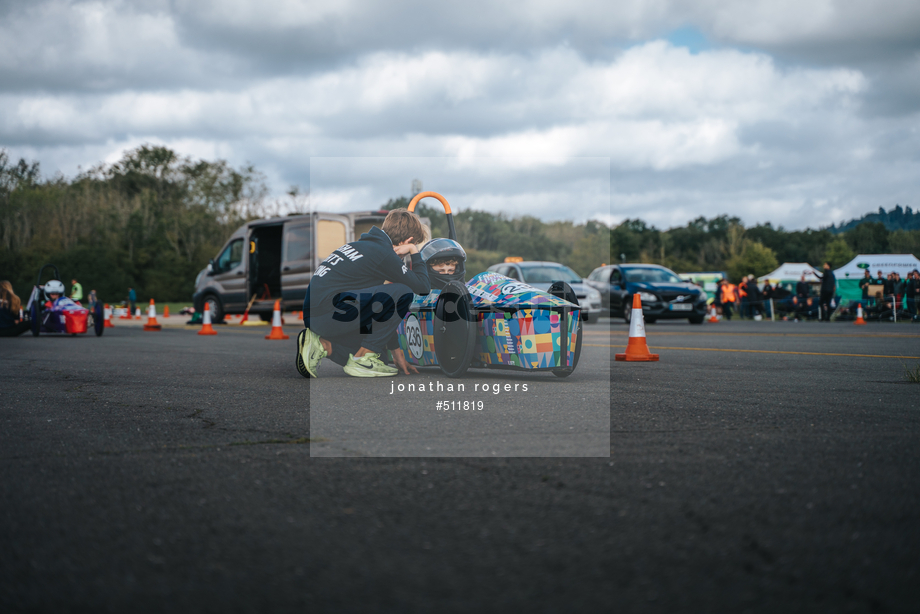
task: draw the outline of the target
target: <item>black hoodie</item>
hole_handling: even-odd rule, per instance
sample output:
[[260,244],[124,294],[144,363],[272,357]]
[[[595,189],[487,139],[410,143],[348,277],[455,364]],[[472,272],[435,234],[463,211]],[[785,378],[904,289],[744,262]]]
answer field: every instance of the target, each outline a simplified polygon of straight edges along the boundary
[[303,311],[315,316],[333,311],[332,301],[336,294],[347,291],[356,291],[388,282],[406,284],[414,293],[422,295],[429,293],[431,288],[427,270],[419,254],[411,254],[412,268],[407,267],[401,258],[394,253],[392,241],[386,233],[376,226],[360,236],[360,240],[349,243],[333,251],[314,272],[307,290]]

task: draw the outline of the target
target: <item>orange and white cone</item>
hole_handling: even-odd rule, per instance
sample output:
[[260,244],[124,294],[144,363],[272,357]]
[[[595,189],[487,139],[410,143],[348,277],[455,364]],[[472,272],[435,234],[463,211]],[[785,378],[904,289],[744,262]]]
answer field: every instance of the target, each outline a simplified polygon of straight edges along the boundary
[[711,323],[715,323],[719,322],[718,315],[717,317],[716,309],[715,305],[711,305],[711,313],[710,317],[708,321]]
[[112,310],[108,304],[104,304],[104,328],[114,328],[114,324],[112,322]]
[[169,307],[167,304],[164,308],[163,316],[164,318],[168,318],[170,316],[169,311]]
[[157,322],[156,315],[156,310],[155,306],[154,299],[150,299],[150,303],[148,309],[148,322],[144,325],[143,330],[148,331],[161,331],[161,325]]
[[647,345],[643,313],[642,311],[641,300],[638,294],[634,294],[630,323],[629,339],[625,353],[615,355],[615,361],[637,361],[646,362],[659,360],[659,355],[650,353]]
[[276,300],[274,304],[272,327],[270,334],[265,337],[265,339],[276,340],[285,340],[290,338],[289,336],[284,334],[282,327],[282,320],[281,315],[280,300]]
[[854,324],[857,325],[866,325],[866,321],[864,319],[861,303],[859,302],[857,312],[857,318]]
[[135,313],[135,319],[142,319],[141,310],[139,307],[137,307]]
[[206,302],[204,306],[202,324],[202,328],[199,330],[198,335],[217,335],[217,332],[213,329],[211,321],[210,310],[209,306],[210,302]]

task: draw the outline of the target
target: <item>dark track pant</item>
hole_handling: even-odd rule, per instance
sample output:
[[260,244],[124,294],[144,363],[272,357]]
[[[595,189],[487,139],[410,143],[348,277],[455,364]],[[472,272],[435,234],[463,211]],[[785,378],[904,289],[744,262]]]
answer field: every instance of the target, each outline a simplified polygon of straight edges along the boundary
[[409,287],[403,284],[385,284],[358,290],[342,292],[335,303],[338,308],[330,312],[319,314],[304,313],[304,325],[332,344],[332,353],[329,357],[333,362],[345,366],[350,354],[354,354],[362,347],[383,355],[388,347],[397,348],[395,330],[405,316],[414,297]]

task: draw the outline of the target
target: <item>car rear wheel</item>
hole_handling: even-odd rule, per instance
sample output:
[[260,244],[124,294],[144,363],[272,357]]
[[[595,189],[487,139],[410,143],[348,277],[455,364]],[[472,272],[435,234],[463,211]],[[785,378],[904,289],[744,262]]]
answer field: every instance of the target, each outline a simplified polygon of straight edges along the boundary
[[632,310],[631,306],[624,305],[622,309],[621,317],[625,320],[626,324],[631,324],[631,316]]
[[104,307],[102,303],[98,302],[94,305],[93,316],[93,325],[95,333],[97,337],[102,335],[104,331]]
[[[576,332],[576,345],[573,354],[573,362],[571,366],[553,370],[553,374],[557,377],[564,378],[568,377],[573,373],[579,361],[583,338],[583,326],[582,319],[579,317]],[[577,298],[569,285],[562,281],[554,283],[547,291],[554,296],[561,298],[577,305]],[[594,314],[596,319],[598,314]]]
[[212,294],[209,294],[204,297],[205,304],[209,304],[209,308],[211,316],[212,323],[219,323],[223,321],[225,314],[221,299],[216,295]]
[[476,346],[477,320],[469,292],[465,285],[457,281],[451,281],[441,290],[435,306],[433,337],[438,364],[444,374],[452,378],[458,378],[465,374],[471,364]]

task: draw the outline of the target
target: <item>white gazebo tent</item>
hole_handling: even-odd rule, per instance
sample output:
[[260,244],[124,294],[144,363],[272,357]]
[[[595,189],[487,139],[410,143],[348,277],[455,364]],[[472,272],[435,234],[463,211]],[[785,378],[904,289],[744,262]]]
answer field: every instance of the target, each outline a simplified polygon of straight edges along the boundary
[[907,277],[908,273],[916,269],[920,270],[920,261],[913,254],[872,254],[866,255],[860,254],[848,263],[834,271],[839,293],[844,300],[861,300],[862,292],[858,285],[860,280],[864,278],[864,273],[867,269],[874,279],[877,275],[880,270],[884,276],[892,272],[898,272],[902,279]]
[[809,283],[818,283],[820,280],[816,273],[820,274],[819,270],[807,263],[783,263],[781,266],[772,272],[758,278],[758,282],[763,283],[768,281],[773,284],[781,282],[797,282],[801,280],[801,276],[805,273],[805,281]]

